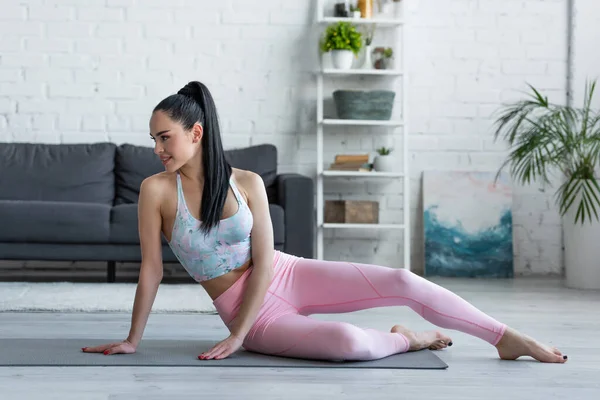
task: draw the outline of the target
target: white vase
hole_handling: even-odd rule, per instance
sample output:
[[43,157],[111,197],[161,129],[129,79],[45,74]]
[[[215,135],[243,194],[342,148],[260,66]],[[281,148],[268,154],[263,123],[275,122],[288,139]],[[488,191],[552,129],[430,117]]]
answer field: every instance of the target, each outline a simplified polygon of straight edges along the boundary
[[378,155],[374,157],[373,165],[373,169],[377,172],[394,172],[396,168],[396,163],[395,158],[390,155]]
[[353,51],[347,50],[332,50],[331,53],[333,66],[338,69],[350,69],[352,66],[354,55]]
[[372,50],[371,45],[369,45],[365,47],[364,54],[364,60],[362,65],[362,69],[372,69],[373,67],[372,54]]
[[567,287],[577,289],[591,289],[600,290],[600,247],[598,244],[598,238],[600,238],[600,222],[593,217],[590,222],[586,217],[586,221],[583,225],[580,221],[575,225],[575,217],[579,203],[581,198],[578,196],[562,219],[563,225],[564,254],[565,270],[565,283]]
[[389,18],[393,17],[394,11],[394,2],[391,0],[381,0],[379,4],[380,4],[379,14],[383,17],[388,18]]
[[404,18],[404,5],[402,1],[394,1],[393,4],[393,18],[400,19]]

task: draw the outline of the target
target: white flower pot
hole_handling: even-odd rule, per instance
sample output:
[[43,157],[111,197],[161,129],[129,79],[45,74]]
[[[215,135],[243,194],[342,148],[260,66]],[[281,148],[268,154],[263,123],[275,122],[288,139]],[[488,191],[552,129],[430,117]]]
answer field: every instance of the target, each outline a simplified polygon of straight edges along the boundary
[[332,50],[331,53],[333,66],[338,69],[350,69],[353,63],[354,53],[349,50]]
[[393,8],[394,18],[401,19],[403,18],[404,14],[404,3],[403,5],[401,1],[395,1],[393,4],[394,7]]
[[578,196],[563,218],[564,259],[565,265],[565,281],[567,287],[577,289],[591,289],[600,290],[600,247],[598,243],[600,236],[600,222],[593,217],[590,222],[587,218],[584,224],[574,222],[580,198]]
[[352,17],[355,19],[360,19],[361,17],[361,12],[359,11],[353,11],[352,13]]
[[394,172],[396,168],[396,161],[394,157],[390,155],[378,155],[374,157],[373,165],[373,169],[377,172]]
[[364,58],[362,66],[362,69],[373,69],[372,52],[372,50],[371,45],[369,45],[365,47],[364,52]]

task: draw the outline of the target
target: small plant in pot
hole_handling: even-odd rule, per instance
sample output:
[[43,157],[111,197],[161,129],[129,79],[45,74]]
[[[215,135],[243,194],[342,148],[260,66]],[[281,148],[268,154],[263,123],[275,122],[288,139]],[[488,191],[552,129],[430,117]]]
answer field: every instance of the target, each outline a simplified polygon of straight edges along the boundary
[[342,69],[351,69],[353,60],[362,48],[362,34],[358,31],[354,25],[348,22],[339,22],[335,24],[328,26],[320,42],[320,48],[322,52],[331,52],[332,56],[332,61],[335,68]]
[[389,47],[378,47],[373,51],[376,60],[374,65],[376,69],[390,69],[392,64],[393,56],[393,49]]
[[374,159],[373,164],[373,169],[378,172],[393,172],[395,169],[395,160],[391,154],[393,149],[385,147],[381,147],[376,150],[377,154]]
[[568,287],[586,289],[600,289],[600,247],[597,242],[600,237],[600,186],[598,168],[600,164],[600,111],[591,107],[596,82],[587,83],[582,108],[552,103],[537,90],[530,85],[531,91],[530,97],[508,105],[502,108],[496,121],[495,138],[503,138],[510,146],[508,157],[501,167],[510,165],[510,174],[523,186],[539,179],[545,184],[550,185],[553,172],[558,172],[563,183],[555,191],[556,200],[563,223],[564,255],[566,283]]

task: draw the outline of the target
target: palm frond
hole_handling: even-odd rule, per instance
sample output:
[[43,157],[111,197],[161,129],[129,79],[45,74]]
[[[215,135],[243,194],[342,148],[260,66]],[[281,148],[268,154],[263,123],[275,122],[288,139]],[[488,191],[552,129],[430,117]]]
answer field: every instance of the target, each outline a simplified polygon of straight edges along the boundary
[[595,172],[600,162],[600,111],[592,109],[592,100],[595,89],[595,82],[586,85],[584,104],[581,109],[552,103],[530,84],[531,93],[527,99],[504,106],[495,122],[494,136],[496,140],[501,138],[509,143],[511,150],[496,175],[497,180],[503,167],[510,166],[510,173],[522,184],[529,184],[538,179],[550,184],[550,171],[555,168],[562,172],[567,180],[557,189],[556,196],[561,215],[565,215],[571,207],[576,207],[576,221],[584,222],[593,218],[600,220],[600,186]]

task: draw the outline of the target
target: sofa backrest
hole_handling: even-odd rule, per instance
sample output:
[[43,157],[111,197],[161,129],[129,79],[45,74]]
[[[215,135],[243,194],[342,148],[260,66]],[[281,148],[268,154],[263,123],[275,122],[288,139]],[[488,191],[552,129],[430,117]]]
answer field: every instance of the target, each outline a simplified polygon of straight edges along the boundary
[[0,200],[35,200],[98,203],[112,205],[114,198],[114,162],[116,145],[111,143],[73,144],[0,143]]
[[274,184],[277,174],[277,149],[274,145],[268,144],[262,144],[243,148],[227,150],[225,153],[227,159],[232,167],[251,171],[260,175],[264,181],[267,188]]
[[[164,171],[164,167],[151,147],[124,144],[117,147],[115,162],[115,177],[116,181],[115,204],[138,203],[140,185],[146,177]],[[243,148],[226,150],[226,158],[233,167],[252,171],[260,175],[263,179],[267,188],[274,184],[277,174],[277,148],[269,143]]]
[[122,144],[116,149],[115,164],[115,180],[116,184],[115,191],[115,204],[129,204],[138,202],[140,187],[142,182],[145,178],[165,170],[164,167],[151,147],[133,145],[129,144]]

